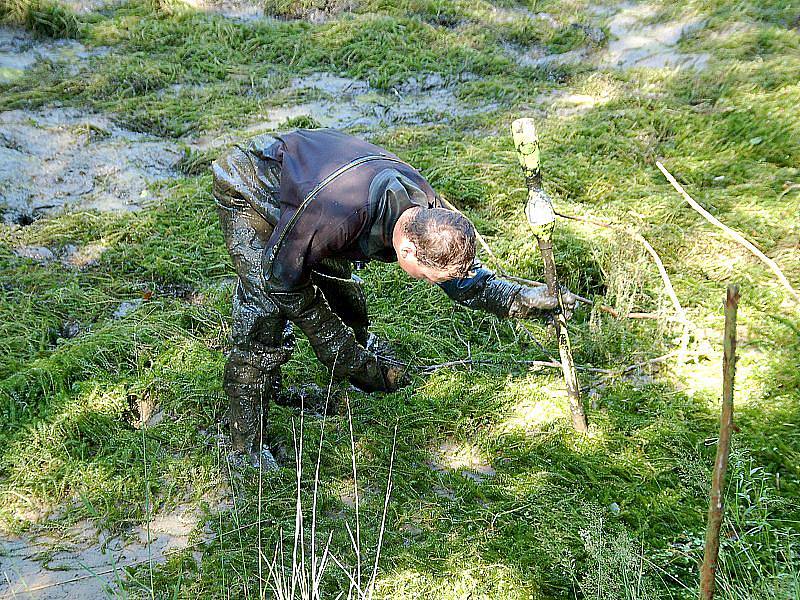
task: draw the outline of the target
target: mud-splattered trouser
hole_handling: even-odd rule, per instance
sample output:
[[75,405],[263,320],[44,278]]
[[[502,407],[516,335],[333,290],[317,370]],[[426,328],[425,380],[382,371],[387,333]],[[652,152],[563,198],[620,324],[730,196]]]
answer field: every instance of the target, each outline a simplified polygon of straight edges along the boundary
[[[233,298],[232,347],[224,370],[223,387],[229,398],[229,415],[232,443],[235,449],[250,452],[258,452],[264,439],[269,402],[281,393],[281,366],[289,360],[294,346],[292,329],[284,313],[271,299],[264,286],[262,275],[262,256],[279,216],[278,194],[280,178],[280,164],[267,157],[263,151],[276,141],[268,136],[259,136],[244,146],[234,148],[215,161],[213,191],[217,204],[223,235],[239,280]],[[353,275],[350,261],[325,261],[312,274],[312,282],[322,293],[330,308],[355,334],[356,339],[361,346],[366,344],[369,323],[362,283]]]

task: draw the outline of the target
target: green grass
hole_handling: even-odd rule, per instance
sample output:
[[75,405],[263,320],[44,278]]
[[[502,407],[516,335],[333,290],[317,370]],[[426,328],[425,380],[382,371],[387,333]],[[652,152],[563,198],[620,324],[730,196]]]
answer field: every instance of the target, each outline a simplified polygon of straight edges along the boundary
[[[476,73],[456,90],[465,103],[498,103],[497,111],[440,125],[383,130],[376,140],[420,168],[437,190],[468,212],[511,273],[541,279],[540,257],[521,217],[523,186],[509,132],[510,120],[529,112],[538,95],[551,91],[607,97],[585,113],[539,119],[546,186],[563,210],[634,225],[658,250],[691,319],[698,327],[688,364],[669,362],[657,376],[613,379],[586,395],[592,434],[583,440],[571,430],[559,372],[529,370],[515,361],[546,358],[521,326],[454,307],[439,291],[411,281],[395,266],[371,265],[364,271],[375,331],[392,341],[402,357],[420,365],[466,358],[495,361],[496,366],[441,370],[390,396],[351,393],[362,499],[362,529],[371,549],[377,537],[394,425],[399,427],[393,491],[377,589],[379,597],[488,598],[695,598],[717,421],[724,288],[730,280],[742,283],[736,443],[726,498],[721,598],[800,598],[800,438],[799,313],[763,266],[692,212],[654,167],[661,160],[699,202],[777,260],[791,281],[800,285],[797,212],[800,153],[800,45],[793,7],[787,2],[693,2],[689,10],[706,18],[709,26],[681,42],[684,50],[710,52],[709,68],[698,73],[663,70],[597,71],[590,64],[539,70],[515,65],[503,47],[535,43],[558,52],[590,44],[576,24],[589,24],[585,3],[535,2],[524,6],[553,14],[559,28],[514,12],[507,20],[487,2],[362,1],[318,24],[289,20],[244,24],[163,3],[131,2],[100,13],[77,16],[51,4],[46,28],[32,16],[45,5],[20,3],[0,17],[48,36],[75,36],[88,47],[110,46],[110,52],[91,57],[76,78],[63,64],[45,61],[13,83],[0,84],[0,110],[68,105],[107,112],[127,128],[172,138],[245,126],[267,107],[294,100],[282,89],[293,76],[316,71],[342,73],[387,90],[414,75]],[[215,438],[225,405],[220,383],[230,326],[231,273],[211,196],[210,152],[185,154],[179,177],[162,185],[163,204],[126,215],[70,213],[41,219],[26,227],[0,225],[0,527],[10,531],[59,529],[84,519],[119,534],[146,520],[145,497],[151,494],[156,511],[184,504],[205,505],[217,537],[203,546],[199,566],[188,551],[173,556],[153,573],[156,597],[253,597],[258,593],[256,528],[226,534],[257,517],[258,477],[249,469],[231,479]],[[656,268],[640,248],[624,237],[580,223],[558,222],[556,257],[563,280],[574,290],[626,309],[670,312]],[[673,350],[679,329],[659,321],[616,321],[604,313],[581,310],[570,325],[577,363],[613,369]],[[344,521],[354,517],[343,493],[352,482],[347,418],[341,411],[326,423],[320,478],[319,532],[332,534],[333,550],[352,562]],[[274,407],[269,435],[289,466],[263,480],[263,542],[269,556],[281,529],[291,533],[295,517],[291,410]],[[54,263],[41,266],[12,254],[16,245],[62,247],[95,243],[108,247],[96,265],[79,272]],[[446,440],[489,459],[498,474],[481,482],[426,466],[432,451]],[[285,369],[286,383],[327,382],[327,374],[303,342]],[[137,403],[144,397],[162,407],[166,417],[156,426],[138,430]],[[236,494],[237,510],[218,513],[207,501],[220,487]],[[317,4],[272,2],[267,11],[292,18]],[[309,458],[316,455],[320,421],[308,420],[305,439]],[[557,352],[550,329],[534,322],[527,326],[552,354]],[[121,320],[111,316],[121,302],[138,299],[141,306]],[[344,576],[332,569],[325,590],[347,590]],[[64,340],[63,323],[78,321],[80,335]],[[133,574],[149,587],[147,568]]]

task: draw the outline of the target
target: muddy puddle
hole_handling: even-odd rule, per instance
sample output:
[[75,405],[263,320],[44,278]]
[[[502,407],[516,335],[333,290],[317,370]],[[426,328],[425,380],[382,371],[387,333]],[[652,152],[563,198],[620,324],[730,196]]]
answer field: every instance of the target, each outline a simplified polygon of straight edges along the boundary
[[[173,511],[155,515],[148,526],[139,526],[125,536],[111,538],[95,529],[89,522],[81,522],[61,534],[35,535],[11,538],[0,536],[0,600],[19,598],[45,600],[116,597],[123,587],[123,583],[137,587],[137,582],[131,581],[126,568],[162,564],[172,555],[188,548],[192,550],[196,561],[201,560],[203,544],[214,538],[209,528],[201,525],[198,510],[180,507]],[[141,589],[148,589],[145,581]]]
[[147,184],[175,176],[175,166],[182,155],[178,144],[116,127],[107,117],[69,108],[57,108],[38,111],[17,110],[0,113],[0,207],[6,222],[20,222],[62,210],[66,206],[102,210],[130,210],[153,200]]
[[447,80],[436,74],[411,79],[387,91],[373,89],[366,81],[344,77],[329,73],[316,73],[306,77],[296,78],[290,84],[291,92],[298,96],[298,102],[284,106],[267,108],[254,124],[238,131],[215,135],[203,135],[187,142],[190,147],[201,150],[229,145],[237,140],[265,132],[276,132],[286,128],[289,121],[308,116],[321,126],[343,129],[351,129],[366,137],[389,128],[414,125],[447,123],[459,118],[496,110],[498,105],[467,106],[457,98],[458,83],[474,78],[471,74],[462,74],[457,81]]
[[[705,27],[705,21],[695,17],[685,17],[670,21],[657,23],[650,22],[657,15],[658,7],[647,3],[637,4],[626,2],[615,6],[590,11],[588,16],[597,21],[586,30],[592,32],[599,31],[600,19],[607,19],[606,25],[610,35],[606,47],[598,50],[588,47],[581,47],[562,53],[549,53],[542,47],[521,48],[508,45],[505,50],[520,64],[527,66],[544,67],[584,63],[602,68],[630,69],[635,68],[686,68],[703,69],[708,59],[708,54],[694,54],[681,52],[676,48],[681,38]],[[599,42],[604,40],[590,33],[588,37]]]
[[[69,108],[53,108],[35,111],[15,110],[0,113],[0,212],[5,223],[29,224],[42,215],[57,213],[66,208],[109,210],[132,210],[151,200],[148,184],[176,175],[175,166],[182,154],[178,144],[116,127],[107,116]],[[0,26],[0,83],[12,83],[40,61],[51,61],[65,65],[75,75],[89,58],[108,52],[103,48],[90,50],[75,40],[36,40],[29,32]],[[100,5],[76,2],[73,8],[88,11]],[[45,263],[53,257],[38,255],[32,259]]]

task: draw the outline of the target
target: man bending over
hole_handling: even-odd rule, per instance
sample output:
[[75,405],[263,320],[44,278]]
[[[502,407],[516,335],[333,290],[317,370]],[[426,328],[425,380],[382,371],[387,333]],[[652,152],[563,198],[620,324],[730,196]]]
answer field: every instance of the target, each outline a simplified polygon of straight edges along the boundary
[[217,203],[224,239],[239,279],[233,299],[232,347],[224,370],[223,387],[227,395],[233,449],[251,454],[254,464],[275,464],[263,440],[269,402],[281,399],[281,366],[288,361],[294,346],[291,321],[307,336],[318,359],[339,379],[347,379],[363,391],[395,391],[402,383],[404,370],[374,351],[374,337],[368,333],[369,321],[362,281],[352,274],[353,263],[374,260],[397,263],[411,277],[439,285],[450,298],[467,307],[484,310],[500,317],[528,318],[554,310],[558,302],[542,287],[527,287],[498,278],[475,261],[475,228],[462,214],[446,208],[425,178],[416,169],[381,147],[332,129],[300,130],[273,138],[264,134],[228,152],[213,163],[213,193]]

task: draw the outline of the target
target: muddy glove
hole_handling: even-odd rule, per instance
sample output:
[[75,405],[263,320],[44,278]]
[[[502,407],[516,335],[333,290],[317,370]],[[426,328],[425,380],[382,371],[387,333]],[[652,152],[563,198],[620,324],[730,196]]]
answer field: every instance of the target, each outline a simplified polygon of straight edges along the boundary
[[358,343],[353,330],[345,325],[342,321],[330,308],[322,293],[313,285],[308,285],[296,291],[269,291],[269,298],[278,306],[285,316],[299,327],[307,337],[318,359],[330,369],[336,378],[346,378],[357,387],[365,391],[394,391],[404,384],[403,368],[381,360]]
[[[501,318],[529,318],[538,316],[547,317],[557,306],[557,298],[548,295],[546,286],[528,287],[496,277],[492,271],[476,265],[470,277],[451,280],[438,285],[454,300],[465,307],[486,311]],[[569,313],[575,303],[575,297],[567,291],[564,296],[564,301]]]
[[[521,288],[514,298],[509,310],[509,316],[513,318],[528,318],[542,315],[544,311],[555,311],[558,307],[558,301],[556,297],[549,295],[547,287],[543,285],[534,287],[520,286]],[[573,311],[576,303],[576,297],[565,288],[562,287],[561,292],[567,319],[571,317]]]

